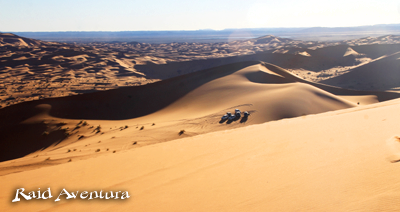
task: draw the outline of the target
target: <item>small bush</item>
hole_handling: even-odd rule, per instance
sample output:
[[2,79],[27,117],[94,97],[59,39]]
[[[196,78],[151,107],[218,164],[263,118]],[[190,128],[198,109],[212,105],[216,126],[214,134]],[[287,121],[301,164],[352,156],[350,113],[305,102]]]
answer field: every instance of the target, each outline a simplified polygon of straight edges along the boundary
[[139,129],[142,130],[144,129],[144,126],[143,126]]
[[66,122],[62,122],[56,125],[57,126],[63,126],[68,124]]
[[154,123],[151,125],[154,126],[156,124]]
[[68,149],[67,153],[72,152],[70,151],[72,150]]
[[94,152],[100,152],[100,149],[98,149]]
[[136,140],[133,144],[134,145],[138,144],[137,143]]
[[182,130],[178,133],[179,135],[180,136],[185,133],[185,130]]

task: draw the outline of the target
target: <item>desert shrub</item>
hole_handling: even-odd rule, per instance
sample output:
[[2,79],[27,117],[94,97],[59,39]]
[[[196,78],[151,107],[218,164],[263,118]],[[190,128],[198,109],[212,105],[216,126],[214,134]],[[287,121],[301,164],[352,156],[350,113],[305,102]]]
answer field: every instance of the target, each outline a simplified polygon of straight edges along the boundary
[[63,126],[68,124],[65,122],[61,122],[55,126]]
[[144,126],[143,126],[139,129],[142,130],[144,129]]
[[182,130],[178,133],[179,135],[180,136],[185,133],[185,130]]

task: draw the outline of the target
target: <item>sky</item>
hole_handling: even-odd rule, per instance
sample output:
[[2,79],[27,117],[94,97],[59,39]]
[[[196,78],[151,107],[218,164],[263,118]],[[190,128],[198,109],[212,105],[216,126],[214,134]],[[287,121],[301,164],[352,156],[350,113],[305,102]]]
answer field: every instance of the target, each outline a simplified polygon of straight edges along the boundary
[[0,0],[0,31],[7,32],[48,31],[120,31],[165,30],[190,30],[209,29],[220,30],[230,28],[265,28],[288,27],[336,27],[357,26],[400,23],[400,0],[337,0],[333,1],[311,0],[206,0],[141,0],[62,0]]

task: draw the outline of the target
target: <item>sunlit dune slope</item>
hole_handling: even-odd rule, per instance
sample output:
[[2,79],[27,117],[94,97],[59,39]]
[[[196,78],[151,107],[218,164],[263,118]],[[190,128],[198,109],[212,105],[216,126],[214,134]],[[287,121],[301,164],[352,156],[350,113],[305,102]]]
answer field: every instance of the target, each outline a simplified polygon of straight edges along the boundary
[[[400,185],[398,178],[400,171],[398,161],[400,153],[398,121],[400,104],[398,100],[386,102],[310,116],[288,119],[226,131],[217,132],[181,139],[128,151],[36,170],[1,176],[0,207],[7,211],[20,211],[28,209],[32,211],[69,211],[73,210],[142,211],[397,211]],[[57,203],[53,202],[56,197],[50,200],[11,203],[15,190],[21,187],[29,191],[34,190],[51,188],[53,195],[58,195],[62,188],[72,191],[128,191],[131,198],[123,201],[63,199]]]

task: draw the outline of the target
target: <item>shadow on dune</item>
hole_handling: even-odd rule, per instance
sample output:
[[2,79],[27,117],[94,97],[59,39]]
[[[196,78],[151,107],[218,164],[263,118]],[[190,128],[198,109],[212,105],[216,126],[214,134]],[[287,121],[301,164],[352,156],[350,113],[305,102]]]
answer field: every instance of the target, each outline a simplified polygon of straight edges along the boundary
[[247,122],[248,118],[248,116],[246,116],[242,117],[242,119],[240,121],[240,123],[244,123]]
[[32,106],[32,102],[26,102],[24,107],[24,103],[5,108],[0,110],[0,142],[0,162],[19,158],[39,150],[45,149],[51,145],[55,145],[62,141],[65,137],[64,131],[60,130],[56,130],[46,134],[47,126],[45,123],[33,123],[29,124],[21,122],[33,116],[44,112],[42,109]]
[[64,132],[60,130],[49,133],[44,133],[47,128],[45,124],[20,124],[16,125],[6,126],[0,128],[0,133],[2,137],[0,144],[0,162],[14,159],[22,157],[34,152],[44,149],[50,146],[62,141],[65,137]]
[[227,121],[226,124],[231,124],[231,123],[236,121],[240,119],[240,117],[236,116],[235,116],[235,118]]
[[296,81],[286,79],[286,78],[280,76],[267,73],[260,71],[256,72],[253,72],[245,74],[245,75],[249,81],[257,83],[275,83],[273,84],[284,83],[294,82]]

